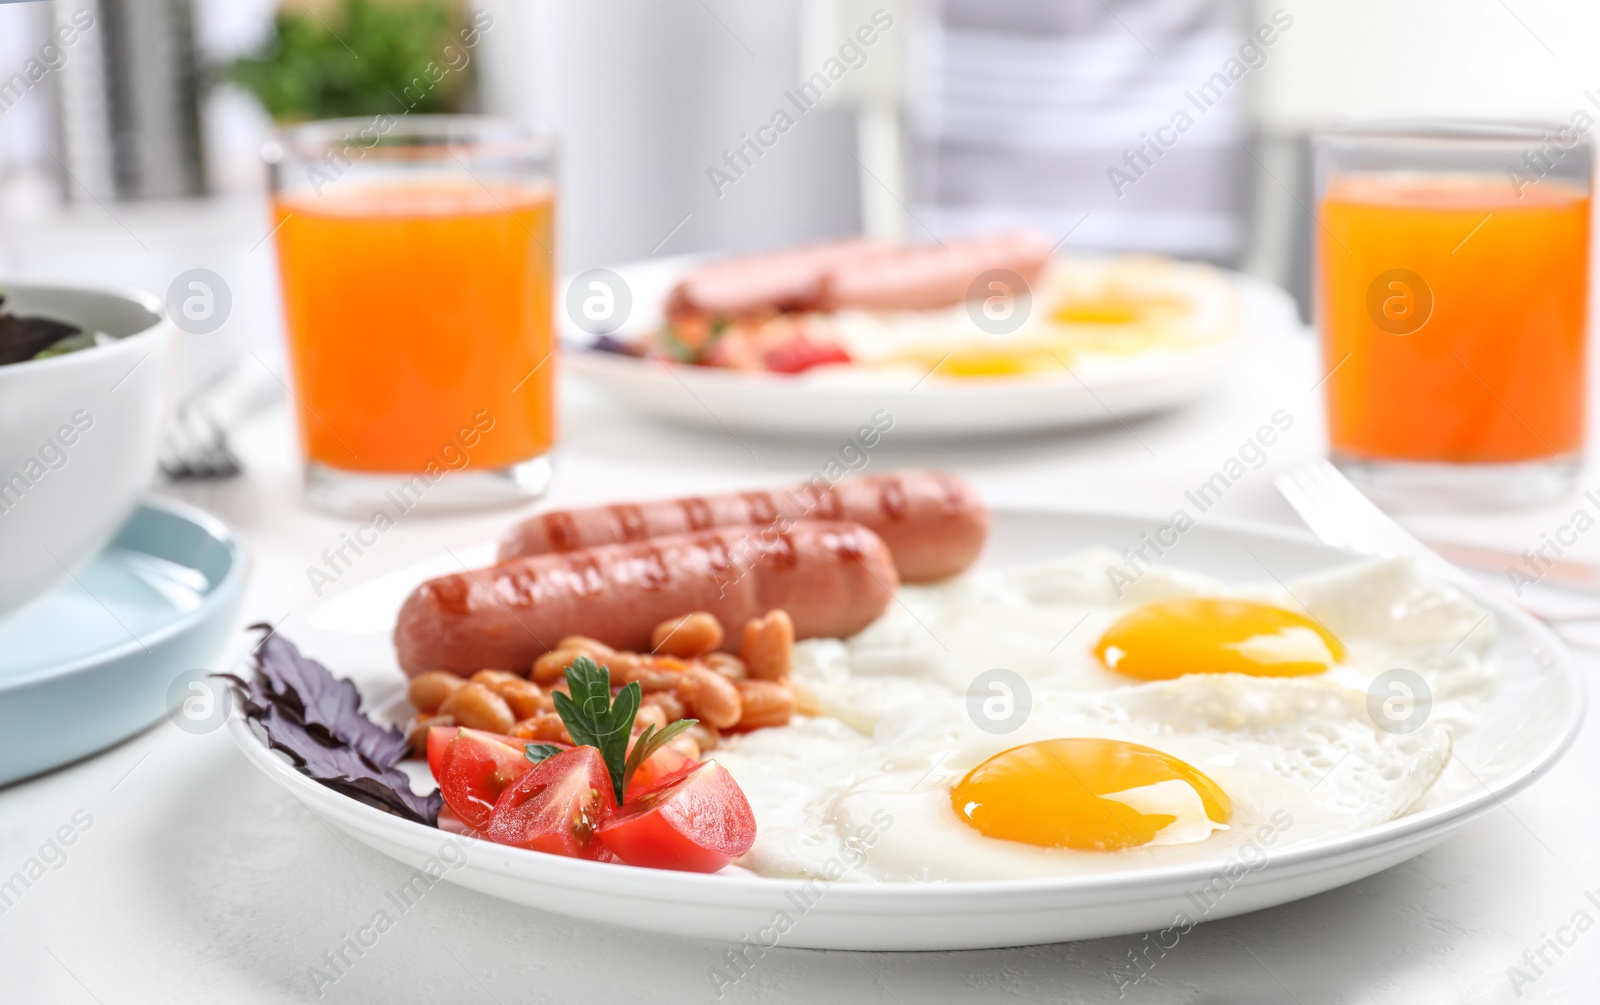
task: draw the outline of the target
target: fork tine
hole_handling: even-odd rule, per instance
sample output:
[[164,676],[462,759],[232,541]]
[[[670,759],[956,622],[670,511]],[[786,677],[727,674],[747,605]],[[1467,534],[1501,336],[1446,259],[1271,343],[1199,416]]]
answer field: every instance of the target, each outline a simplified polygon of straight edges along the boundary
[[1348,508],[1337,492],[1336,487],[1329,483],[1324,469],[1314,466],[1302,470],[1299,483],[1304,491],[1315,500],[1316,505],[1322,514],[1323,524],[1331,524],[1334,529],[1332,537],[1348,548],[1370,554],[1372,544],[1361,532],[1361,528],[1346,517],[1345,512]]
[[1274,481],[1280,492],[1315,534],[1326,543],[1340,547],[1349,547],[1350,543],[1336,519],[1327,511],[1323,500],[1313,487],[1308,487],[1302,472],[1296,471],[1280,475]]
[[1427,550],[1419,542],[1365,495],[1336,468],[1324,461],[1324,476],[1335,488],[1343,502],[1365,526],[1375,552],[1391,554],[1420,553]]
[[1364,496],[1327,461],[1319,459],[1312,462],[1308,474],[1329,506],[1337,515],[1338,522],[1345,527],[1345,538],[1354,549],[1366,554],[1383,554],[1383,542],[1375,532],[1374,518],[1383,516]]
[[1327,461],[1318,459],[1299,466],[1275,480],[1280,490],[1317,536],[1329,544],[1380,557],[1411,556],[1423,570],[1440,578],[1456,582],[1471,582],[1470,577],[1425,546],[1369,499],[1334,466]]

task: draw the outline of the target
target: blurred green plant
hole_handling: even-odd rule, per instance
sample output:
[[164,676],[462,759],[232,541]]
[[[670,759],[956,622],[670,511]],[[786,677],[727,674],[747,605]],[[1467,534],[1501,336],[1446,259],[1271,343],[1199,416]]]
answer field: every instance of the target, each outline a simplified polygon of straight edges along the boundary
[[260,51],[236,60],[224,69],[224,77],[255,93],[275,120],[290,121],[406,112],[443,113],[459,111],[471,88],[471,64],[449,72],[435,84],[427,73],[429,65],[448,68],[452,61],[446,54],[460,51],[457,31],[466,23],[455,0],[340,0],[320,16],[292,0],[276,14],[274,35]]

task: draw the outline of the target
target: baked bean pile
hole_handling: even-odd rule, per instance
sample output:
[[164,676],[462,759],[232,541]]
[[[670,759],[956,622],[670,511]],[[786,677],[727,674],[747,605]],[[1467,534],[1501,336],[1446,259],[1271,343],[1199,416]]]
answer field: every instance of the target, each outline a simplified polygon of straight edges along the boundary
[[570,636],[535,661],[530,677],[499,670],[481,670],[467,678],[433,670],[412,678],[407,697],[418,712],[407,733],[414,751],[424,750],[429,727],[458,726],[509,735],[532,742],[572,742],[554,707],[553,692],[567,690],[564,668],[582,655],[609,669],[614,692],[635,681],[643,692],[634,732],[654,723],[659,729],[684,717],[699,720],[670,744],[695,759],[717,746],[721,734],[787,724],[795,710],[795,698],[788,681],[793,662],[794,626],[786,611],[774,610],[743,625],[738,655],[719,651],[726,639],[724,628],[712,614],[698,611],[660,623],[653,631],[651,653],[622,652],[587,637]]

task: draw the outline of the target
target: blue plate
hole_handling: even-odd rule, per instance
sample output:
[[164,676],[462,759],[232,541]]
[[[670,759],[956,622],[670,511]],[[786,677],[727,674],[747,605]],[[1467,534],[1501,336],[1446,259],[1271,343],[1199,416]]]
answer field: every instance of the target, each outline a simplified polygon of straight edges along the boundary
[[107,549],[63,585],[0,623],[0,785],[31,776],[102,750],[142,730],[166,715],[173,689],[181,689],[216,657],[235,625],[246,578],[246,563],[240,546],[224,523],[194,508],[166,500],[147,500],[133,515]]

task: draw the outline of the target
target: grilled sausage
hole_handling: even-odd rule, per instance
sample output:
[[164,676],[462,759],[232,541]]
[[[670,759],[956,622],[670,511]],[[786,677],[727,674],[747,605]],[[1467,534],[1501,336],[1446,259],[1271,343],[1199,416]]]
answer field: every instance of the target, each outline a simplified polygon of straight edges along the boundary
[[[779,607],[791,614],[797,637],[844,637],[859,631],[885,611],[899,582],[888,549],[872,531],[852,523],[807,521],[786,530],[740,526],[517,559],[480,570],[444,576],[421,584],[403,604],[393,636],[400,663],[409,675],[436,669],[467,675],[484,668],[524,670],[565,635],[586,635],[624,651],[648,651],[652,628],[664,620],[694,611],[708,611],[725,625],[739,625]],[[735,632],[724,645],[736,645]]]
[[847,520],[872,529],[888,545],[901,581],[915,583],[942,579],[965,570],[978,556],[987,534],[988,512],[972,487],[954,475],[933,471],[909,471],[841,480],[830,485],[821,479],[783,491],[760,491],[549,512],[515,525],[500,541],[499,560],[566,551],[710,528],[744,525],[786,527],[805,519]]

